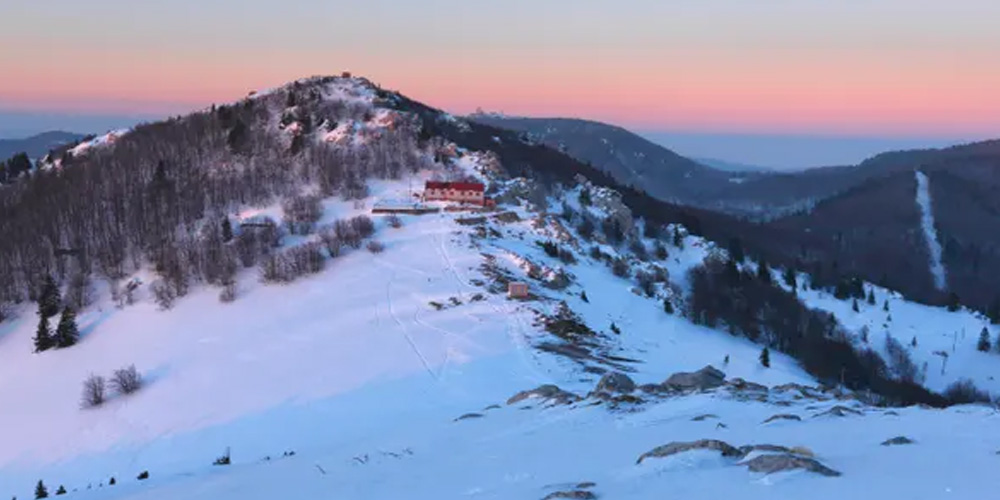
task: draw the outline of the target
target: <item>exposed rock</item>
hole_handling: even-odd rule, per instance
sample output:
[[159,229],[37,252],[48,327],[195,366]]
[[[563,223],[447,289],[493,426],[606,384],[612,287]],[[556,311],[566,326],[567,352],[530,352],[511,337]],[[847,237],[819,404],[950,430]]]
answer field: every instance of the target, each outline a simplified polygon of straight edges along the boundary
[[630,394],[619,394],[621,395],[609,396],[606,400],[616,407],[623,404],[635,405],[642,404],[644,401],[640,397]]
[[581,490],[575,490],[557,491],[545,496],[543,500],[567,499],[580,500],[593,500],[598,498],[597,495],[592,492],[580,489]]
[[703,421],[709,419],[716,419],[720,418],[716,415],[712,414],[703,414],[692,418],[692,421]]
[[520,392],[511,397],[506,404],[511,405],[530,398],[538,398],[547,401],[551,401],[557,405],[562,405],[571,404],[579,401],[580,397],[574,394],[564,391],[557,386],[551,384],[547,384],[534,389]]
[[673,392],[673,389],[660,384],[644,384],[637,387],[641,391],[650,394],[661,394]]
[[902,436],[898,436],[887,440],[881,443],[882,446],[905,445],[908,444],[912,444],[915,442],[908,437]]
[[837,405],[824,412],[819,413],[814,417],[828,416],[845,417],[851,415],[862,415],[863,413],[857,410],[843,406]]
[[483,411],[487,411],[501,408],[501,406],[496,404],[492,404],[494,405],[490,405],[484,408]]
[[822,391],[818,388],[810,387],[795,383],[790,383],[777,386],[772,388],[772,391],[781,393],[790,392],[796,392],[796,399],[806,398],[823,400],[828,399],[823,397]]
[[767,386],[747,381],[741,378],[736,378],[726,382],[734,389],[744,391],[761,392],[766,393],[770,390]]
[[820,474],[825,476],[832,477],[840,476],[841,473],[825,466],[815,459],[796,455],[786,454],[768,454],[758,456],[741,464],[747,466],[750,471],[768,474],[790,470],[801,469]]
[[899,413],[895,411],[891,410],[883,412],[883,415],[888,416],[899,416]]
[[779,420],[783,420],[802,421],[801,417],[791,414],[777,414],[768,418],[763,422],[764,424],[769,423],[773,421]]
[[609,372],[602,376],[593,392],[613,394],[624,394],[633,392],[636,386],[633,380],[625,374],[618,372]]
[[754,451],[759,451],[777,453],[791,453],[790,449],[784,446],[768,444],[756,444],[752,445],[747,445],[739,447],[742,457]]
[[587,481],[589,482],[582,482],[578,484],[577,484],[576,488],[581,489],[585,489],[592,488],[596,486],[596,483]]
[[705,390],[718,387],[724,384],[725,380],[725,373],[709,365],[695,372],[683,372],[675,373],[666,380],[663,385],[670,388],[682,390]]
[[737,448],[721,440],[709,439],[703,439],[698,441],[686,442],[674,442],[657,447],[641,455],[637,461],[638,465],[648,458],[661,458],[688,451],[699,449],[714,450],[718,451],[725,457],[741,457],[745,455]]
[[468,413],[459,417],[454,420],[456,422],[469,419],[473,419],[482,418],[483,416],[482,414],[478,413]]

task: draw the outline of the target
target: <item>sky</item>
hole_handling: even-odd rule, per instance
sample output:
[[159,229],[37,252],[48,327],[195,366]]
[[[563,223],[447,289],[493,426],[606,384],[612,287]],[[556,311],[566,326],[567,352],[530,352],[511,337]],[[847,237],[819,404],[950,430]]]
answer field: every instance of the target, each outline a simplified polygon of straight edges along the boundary
[[2,0],[0,8],[0,134],[17,128],[6,115],[149,117],[183,113],[216,102],[234,101],[252,90],[275,86],[299,77],[349,71],[456,114],[481,109],[530,116],[574,116],[610,122],[643,132],[764,135],[911,138],[957,141],[1000,136],[1000,3],[995,0],[567,0],[284,0],[174,0],[170,2],[136,2],[132,0]]

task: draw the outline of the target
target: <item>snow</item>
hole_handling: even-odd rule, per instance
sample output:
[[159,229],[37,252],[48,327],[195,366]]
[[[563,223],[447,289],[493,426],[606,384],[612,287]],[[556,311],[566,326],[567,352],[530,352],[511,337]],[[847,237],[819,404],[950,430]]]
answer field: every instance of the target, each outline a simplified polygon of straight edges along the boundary
[[945,268],[942,261],[942,248],[938,239],[935,226],[929,187],[929,180],[925,173],[915,170],[917,185],[916,201],[921,211],[921,223],[930,256],[930,270],[934,279],[935,285],[939,290],[943,290],[947,287]]
[[[460,214],[400,215],[404,226],[394,229],[374,215],[384,253],[355,250],[328,261],[325,271],[284,286],[262,286],[254,268],[240,272],[236,302],[220,304],[217,290],[198,284],[169,311],[158,311],[143,284],[136,304],[117,309],[102,286],[95,304],[80,313],[81,343],[69,349],[32,354],[35,317],[27,305],[14,320],[0,324],[0,400],[11,404],[0,412],[0,494],[27,498],[40,477],[53,492],[62,483],[76,499],[114,499],[433,498],[539,498],[587,481],[601,498],[642,499],[668,494],[682,498],[943,498],[982,498],[990,491],[1000,433],[997,413],[985,407],[907,408],[892,414],[850,400],[797,398],[773,389],[766,401],[736,399],[726,389],[659,399],[638,392],[644,403],[615,409],[588,399],[570,406],[550,408],[537,399],[506,406],[509,396],[546,383],[585,396],[606,369],[624,370],[639,384],[660,383],[672,373],[713,365],[733,377],[771,386],[816,383],[793,359],[773,351],[770,369],[759,365],[760,346],[743,338],[692,324],[681,313],[665,314],[662,299],[688,293],[687,272],[721,249],[681,229],[682,245],[667,244],[668,259],[643,263],[607,243],[581,242],[569,223],[557,222],[562,203],[600,218],[609,215],[596,205],[581,207],[578,186],[549,201],[544,214],[522,205],[499,207],[517,214],[519,220],[500,219],[487,212],[478,228]],[[833,312],[854,335],[867,325],[872,345],[880,350],[886,333],[900,339],[918,364],[927,363],[926,385],[939,391],[961,377],[1000,394],[993,374],[1000,357],[973,349],[983,318],[965,310],[953,312],[911,303],[890,291],[874,287],[878,304],[851,311],[851,304],[819,291],[799,290],[807,305]],[[736,445],[767,443],[811,448],[818,459],[845,476],[827,479],[803,471],[761,476],[713,453],[695,452],[635,464],[638,456],[660,444],[716,437]],[[367,212],[371,207],[413,200],[411,189],[442,172],[424,171],[398,181],[369,181],[370,196],[363,200],[324,199],[321,224]],[[93,409],[79,409],[81,381],[134,363],[145,376],[146,388]],[[543,330],[541,317],[555,312],[563,302],[598,334],[580,344],[589,356],[575,357],[539,348],[566,342]],[[648,299],[587,254],[591,244],[611,255],[628,259],[633,270],[665,267],[671,280]],[[491,179],[491,155],[460,150],[456,170],[503,189],[524,181]],[[538,300],[520,302],[488,291],[487,262],[516,281],[527,282]],[[328,97],[371,106],[373,87],[358,79],[336,79],[324,88]],[[372,123],[343,124],[335,140],[358,141],[367,127],[385,125],[392,116],[378,111]],[[573,277],[567,289],[554,290],[527,276],[530,262],[550,277],[560,270]],[[237,209],[237,220],[283,219],[280,204]],[[547,255],[536,243],[550,238],[573,250],[578,261],[570,265]],[[859,417],[816,417],[836,404],[860,409]],[[918,442],[906,447],[881,447],[879,442],[903,434]],[[614,191],[590,187],[594,201],[613,202]],[[761,422],[778,412],[800,415],[803,421]],[[211,466],[213,459],[232,448],[232,466]],[[286,247],[315,240],[315,236],[285,237]],[[941,372],[935,351],[949,352],[947,367]],[[146,268],[135,276],[149,284],[156,276]],[[152,475],[146,482],[134,479],[144,469]],[[674,226],[664,231],[664,243],[671,242]],[[481,417],[455,420],[474,411]]]
[[75,156],[80,156],[85,154],[89,151],[94,148],[106,146],[114,143],[117,139],[126,134],[131,130],[129,129],[117,129],[87,141],[84,141],[70,149],[69,152]]
[[[989,331],[991,343],[996,340],[1000,330],[979,314],[963,309],[952,313],[943,307],[929,306],[908,301],[898,294],[869,284],[866,288],[874,291],[876,305],[869,305],[865,300],[858,300],[859,312],[852,311],[852,300],[838,300],[827,292],[799,288],[798,297],[810,307],[833,313],[844,326],[855,335],[855,344],[873,348],[885,358],[885,336],[891,335],[900,342],[911,356],[918,369],[925,370],[924,386],[939,392],[960,379],[973,380],[978,387],[1000,396],[1000,381],[996,376],[1000,367],[1000,356],[995,352],[979,352],[975,346],[983,327]],[[870,332],[867,346],[861,339],[861,330],[866,327]],[[883,311],[883,304],[888,301],[890,311]],[[915,337],[917,346],[911,344]],[[945,357],[934,353],[946,353]]]

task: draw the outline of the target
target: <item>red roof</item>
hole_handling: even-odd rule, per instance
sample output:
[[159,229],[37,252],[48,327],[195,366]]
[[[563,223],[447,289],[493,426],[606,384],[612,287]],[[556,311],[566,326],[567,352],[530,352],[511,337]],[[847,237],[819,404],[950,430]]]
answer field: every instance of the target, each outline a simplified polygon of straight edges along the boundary
[[453,189],[461,191],[484,191],[485,187],[482,183],[470,182],[439,182],[427,181],[424,189]]

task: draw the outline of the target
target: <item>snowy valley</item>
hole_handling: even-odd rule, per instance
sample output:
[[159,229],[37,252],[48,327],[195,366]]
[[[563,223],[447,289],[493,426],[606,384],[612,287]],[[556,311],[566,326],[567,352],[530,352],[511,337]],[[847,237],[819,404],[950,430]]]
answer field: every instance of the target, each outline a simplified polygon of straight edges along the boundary
[[[234,258],[230,277],[210,278],[212,256],[178,294],[168,257],[120,261],[121,275],[89,282],[87,304],[78,310],[79,342],[70,348],[33,352],[38,319],[29,296],[10,301],[0,331],[0,494],[30,499],[40,479],[52,496],[62,486],[71,499],[306,499],[711,498],[985,498],[995,486],[991,473],[1000,458],[1000,415],[990,404],[892,406],[867,390],[854,391],[811,373],[802,361],[782,353],[773,331],[752,341],[731,324],[701,320],[694,307],[699,267],[726,262],[741,276],[768,274],[767,282],[811,309],[835,316],[829,336],[884,358],[889,379],[905,378],[938,394],[964,379],[994,396],[1000,395],[998,328],[977,312],[918,304],[882,287],[858,282],[858,297],[836,298],[833,290],[810,286],[808,274],[768,268],[691,232],[690,228],[637,218],[615,190],[579,176],[549,185],[509,170],[502,155],[430,134],[429,112],[360,78],[308,79],[236,102],[261,125],[228,125],[218,144],[191,156],[235,177],[252,170],[255,180],[322,163],[321,170],[250,202],[227,201],[221,215],[231,234],[219,245]],[[143,388],[132,394],[113,394],[99,406],[81,409],[82,381],[134,364],[143,376]],[[489,209],[417,199],[426,182],[444,179],[482,182],[497,207]],[[126,130],[73,147],[63,158],[49,158],[39,175],[71,175],[77,161],[132,147]],[[252,265],[236,265],[240,239],[263,228],[276,234]],[[289,161],[219,152],[257,147],[265,134],[296,158]],[[207,210],[178,229],[197,243],[219,232]],[[147,160],[148,193],[183,179]],[[337,224],[371,219],[371,228],[347,242]],[[372,214],[372,208],[417,203],[429,213]],[[471,125],[441,113],[435,126],[465,129]],[[340,166],[374,157],[366,176]],[[528,297],[508,297],[509,283],[528,283]],[[298,251],[308,255],[308,269],[290,271]],[[984,327],[991,347],[976,349]],[[492,143],[515,140],[498,134]]]

